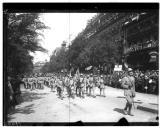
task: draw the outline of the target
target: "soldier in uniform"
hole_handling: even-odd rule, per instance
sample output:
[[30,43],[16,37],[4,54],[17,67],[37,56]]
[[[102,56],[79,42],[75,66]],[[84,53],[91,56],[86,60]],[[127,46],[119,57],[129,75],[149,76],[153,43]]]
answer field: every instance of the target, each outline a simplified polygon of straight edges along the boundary
[[80,81],[79,92],[81,98],[84,98],[84,77],[81,73],[80,77]]
[[89,96],[93,95],[92,94],[93,82],[93,78],[92,73],[89,78]]
[[95,94],[96,84],[97,80],[96,82],[96,75],[93,76],[92,89],[92,95],[95,99],[96,95]]
[[68,96],[69,97],[71,97],[71,82],[70,84],[71,80],[71,76],[70,78],[69,76],[65,78],[65,84]]
[[126,76],[122,78],[122,86],[124,89],[124,95],[126,99],[127,102],[125,107],[124,109],[124,113],[132,116],[134,115],[131,113],[132,105],[134,101],[135,93],[135,78],[133,76],[133,72],[131,68],[128,69],[128,74],[126,74]]
[[62,82],[60,78],[58,78],[56,83],[57,89],[57,93],[60,99],[63,99],[62,92],[63,91],[62,88]]
[[89,75],[87,75],[86,82],[86,95],[89,95]]
[[55,92],[56,88],[56,79],[57,79],[55,75],[53,78],[53,92]]
[[70,97],[74,98],[74,93],[73,95],[74,90],[73,92],[74,88],[74,81],[72,76],[69,81],[70,91],[69,95],[70,93]]
[[80,96],[80,88],[81,84],[80,86],[81,82],[80,84],[80,78],[76,78],[76,93],[77,97]]
[[86,94],[87,81],[87,75],[84,75],[83,84],[84,82],[83,93]]
[[105,87],[104,82],[102,74],[100,80],[99,78],[99,82],[100,86],[99,84],[100,92],[100,96],[104,96],[105,98]]

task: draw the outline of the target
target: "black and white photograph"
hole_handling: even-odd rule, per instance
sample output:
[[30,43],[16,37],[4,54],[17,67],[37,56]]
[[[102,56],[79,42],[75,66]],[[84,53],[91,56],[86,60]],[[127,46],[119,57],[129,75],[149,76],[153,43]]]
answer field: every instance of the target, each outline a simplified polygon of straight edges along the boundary
[[116,3],[83,3],[79,4],[69,3],[13,3],[3,3],[3,96],[3,126],[32,126],[58,126],[120,126],[124,125],[129,126],[159,126],[159,3],[127,3],[120,4]]

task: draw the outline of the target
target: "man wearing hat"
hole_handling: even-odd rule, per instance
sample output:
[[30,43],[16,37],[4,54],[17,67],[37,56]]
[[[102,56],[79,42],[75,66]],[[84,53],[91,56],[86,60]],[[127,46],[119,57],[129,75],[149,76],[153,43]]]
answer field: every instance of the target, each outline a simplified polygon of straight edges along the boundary
[[124,109],[124,113],[129,115],[133,116],[131,113],[132,105],[134,100],[133,99],[135,96],[135,78],[133,76],[133,72],[131,68],[130,69],[129,67],[128,72],[124,78],[122,78],[122,86],[124,90],[124,95],[127,101],[126,105]]

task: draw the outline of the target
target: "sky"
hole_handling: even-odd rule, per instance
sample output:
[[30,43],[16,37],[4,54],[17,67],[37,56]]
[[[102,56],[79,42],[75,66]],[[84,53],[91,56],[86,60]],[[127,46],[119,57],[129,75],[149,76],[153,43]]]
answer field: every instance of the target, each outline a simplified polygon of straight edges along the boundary
[[44,35],[44,39],[43,37],[38,37],[41,38],[41,41],[39,42],[41,45],[42,46],[48,50],[48,53],[37,52],[33,54],[34,53],[30,54],[34,56],[34,60],[33,61],[34,63],[40,61],[45,61],[45,60],[49,61],[49,57],[56,48],[61,46],[62,42],[65,41],[68,43],[72,40],[86,27],[87,23],[87,21],[93,17],[97,13],[44,13],[40,15],[40,20],[47,26],[51,28],[49,29],[47,29],[40,32]]

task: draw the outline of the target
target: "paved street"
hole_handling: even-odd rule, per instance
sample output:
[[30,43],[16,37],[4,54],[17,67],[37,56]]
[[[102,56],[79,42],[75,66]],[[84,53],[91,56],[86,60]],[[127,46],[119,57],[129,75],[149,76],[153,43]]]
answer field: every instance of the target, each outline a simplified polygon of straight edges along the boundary
[[[86,97],[83,99],[77,97],[74,99],[68,99],[66,94],[64,94],[64,99],[62,100],[58,98],[57,97],[56,92],[51,92],[49,88],[45,87],[45,89],[43,90],[33,90],[33,91],[22,89],[23,101],[22,103],[16,106],[16,110],[9,115],[9,121],[12,122],[75,122],[80,120],[84,122],[117,122],[120,118],[124,117],[130,122],[147,122],[152,118],[156,117],[158,115],[152,113],[136,109],[133,109],[133,112],[134,116],[124,115],[122,109],[123,109],[125,104],[125,100],[123,96],[123,90],[109,87],[106,87],[106,98],[98,96],[98,90],[96,90],[97,97],[95,98],[90,97]],[[151,95],[146,97],[144,96],[148,94],[145,94],[137,93],[135,100],[135,106],[144,102],[153,104],[153,103],[158,105],[158,96]]]

